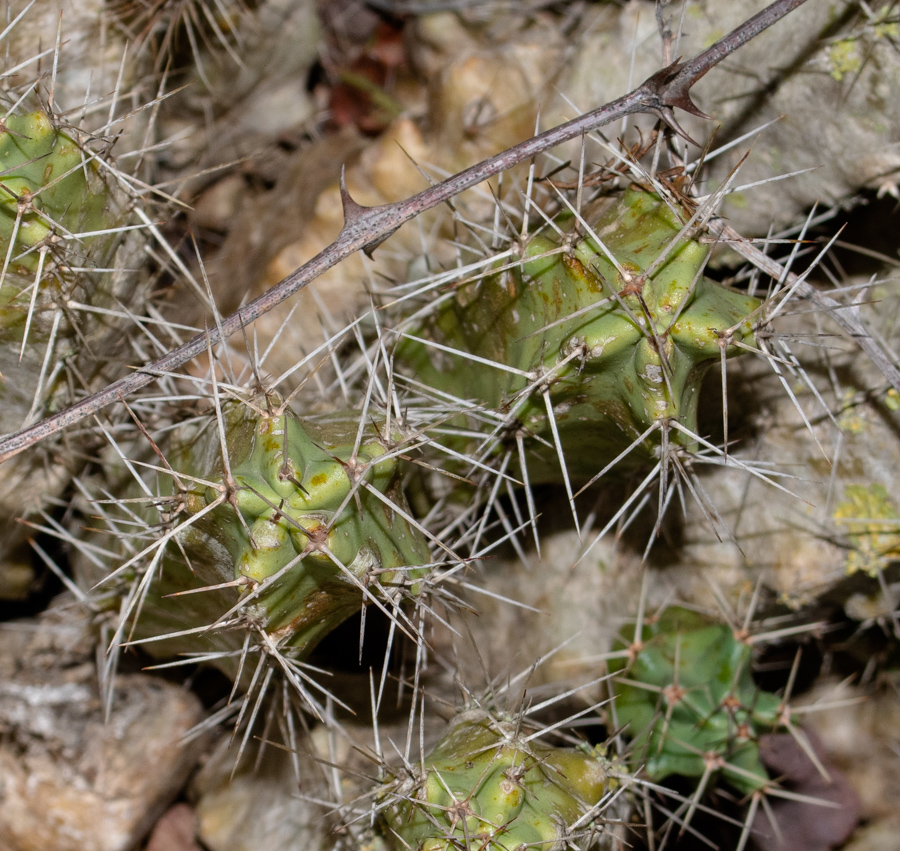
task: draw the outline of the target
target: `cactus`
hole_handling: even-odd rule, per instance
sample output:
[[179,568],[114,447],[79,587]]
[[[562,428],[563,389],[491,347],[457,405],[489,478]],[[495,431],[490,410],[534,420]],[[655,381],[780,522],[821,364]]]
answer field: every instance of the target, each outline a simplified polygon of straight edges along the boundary
[[80,322],[72,319],[74,311],[70,304],[80,302],[103,310],[114,303],[113,278],[90,270],[107,266],[117,245],[116,235],[109,232],[118,221],[117,200],[91,154],[55,125],[48,113],[36,112],[25,115],[11,115],[6,118],[0,136],[0,249],[3,258],[0,282],[0,372],[4,377],[0,392],[3,401],[0,427],[4,432],[19,427],[28,411],[52,398],[54,387],[48,378],[42,397],[35,399],[45,348],[52,339],[56,361],[62,362],[81,349],[82,339],[98,345],[98,331],[107,324],[95,316]]
[[750,673],[751,648],[730,628],[684,608],[670,607],[652,622],[644,624],[639,637],[631,644],[623,630],[616,646],[628,652],[610,661],[610,669],[619,675],[615,684],[615,717],[632,739],[632,767],[642,767],[651,781],[660,781],[673,774],[691,777],[720,777],[744,794],[760,790],[771,783],[759,754],[758,735],[774,731],[785,722],[785,709],[779,697],[756,688]]
[[233,678],[242,669],[245,636],[252,635],[256,649],[304,660],[322,637],[363,606],[372,604],[390,612],[420,590],[430,558],[426,541],[407,513],[396,458],[388,452],[389,442],[380,433],[358,439],[358,416],[331,415],[318,421],[296,417],[274,394],[247,401],[229,401],[222,406],[221,420],[211,416],[181,432],[165,455],[168,472],[151,502],[158,508],[162,523],[147,519],[145,531],[149,544],[114,573],[124,580],[123,592],[136,612],[128,634],[159,656],[206,650]]
[[[46,412],[73,402],[72,388],[92,388],[102,372],[117,364],[133,322],[127,311],[143,312],[147,289],[137,256],[144,243],[140,232],[125,228],[131,200],[111,174],[105,143],[71,129],[62,129],[61,120],[44,110],[23,114],[9,113],[0,126],[0,433],[12,432]],[[7,518],[30,515],[61,493],[83,459],[81,453],[56,454],[51,445],[28,461],[19,457],[4,467],[0,476],[0,560],[15,562],[23,578],[14,588],[0,576],[0,596],[20,596],[30,581],[30,548],[23,543],[25,529],[7,523]]]
[[[701,380],[708,367],[722,357],[738,354],[737,343],[751,344],[761,302],[723,287],[702,275],[709,249],[690,237],[690,209],[634,185],[618,201],[607,203],[585,221],[566,215],[522,247],[522,260],[466,286],[400,348],[399,356],[420,383],[504,414],[506,437],[518,431],[529,437],[528,474],[530,481],[559,480],[558,443],[571,479],[584,482],[632,446],[626,467],[643,466],[658,456],[662,443],[692,447]],[[669,430],[668,424],[676,420],[681,428]]]
[[[68,505],[45,517],[42,531],[63,540],[91,612],[117,622],[111,645],[139,644],[161,660],[176,654],[219,666],[246,694],[213,716],[220,719],[237,703],[257,714],[274,670],[284,672],[284,701],[271,700],[259,754],[280,733],[289,757],[314,749],[329,768],[329,790],[303,788],[308,800],[327,801],[370,827],[356,847],[399,850],[603,848],[620,841],[605,821],[627,819],[621,780],[648,789],[641,819],[652,832],[658,782],[673,774],[720,780],[758,803],[771,787],[757,744],[758,735],[792,723],[789,707],[751,682],[749,643],[725,626],[676,608],[641,626],[639,640],[622,640],[608,729],[631,739],[630,774],[595,749],[551,747],[523,728],[523,718],[474,710],[463,713],[422,761],[386,770],[380,746],[392,736],[393,711],[382,697],[397,670],[386,653],[378,688],[371,677],[374,749],[383,779],[363,803],[330,769],[349,761],[341,751],[355,735],[337,709],[348,681],[359,692],[359,671],[340,678],[325,705],[312,695],[303,663],[326,634],[355,612],[379,608],[417,642],[415,664],[398,675],[401,712],[411,703],[406,755],[421,705],[423,741],[450,680],[465,664],[465,654],[423,592],[434,588],[431,560],[458,535],[470,551],[439,577],[449,608],[479,592],[508,601],[510,583],[478,584],[497,563],[484,556],[510,540],[528,557],[517,535],[527,525],[511,483],[588,482],[613,463],[622,474],[656,467],[664,491],[666,462],[696,461],[699,446],[718,453],[697,426],[706,369],[758,344],[773,363],[796,364],[787,348],[767,349],[759,330],[776,307],[705,277],[708,249],[701,236],[712,201],[700,211],[665,167],[691,167],[660,138],[652,167],[642,170],[645,148],[621,164],[643,183],[591,200],[591,186],[612,186],[614,167],[592,180],[580,171],[575,204],[583,216],[551,207],[545,228],[525,238],[551,174],[528,184],[528,206],[509,248],[499,260],[486,245],[475,277],[446,293],[395,325],[405,336],[372,405],[360,390],[359,368],[336,343],[310,377],[326,389],[317,400],[297,395],[296,414],[272,390],[249,392],[235,377],[207,412],[187,408],[210,398],[183,390],[202,367],[178,374],[194,344],[136,374],[161,378],[162,392],[137,397],[131,410],[157,455],[137,446],[132,423],[113,419],[70,434],[72,464],[92,463],[77,487],[90,490],[105,530],[85,530]],[[26,337],[25,367],[49,365],[41,391],[10,358],[0,363],[4,392],[24,398],[25,409],[0,400],[0,431],[68,403],[71,386],[89,394],[123,334],[115,315],[135,309],[144,337],[134,341],[135,363],[144,363],[193,332],[135,294],[134,300],[102,269],[136,266],[120,255],[125,208],[92,150],[98,143],[43,113],[8,117],[0,151],[0,241],[4,250],[0,319],[1,344],[17,359]],[[305,152],[293,160],[294,135],[256,144],[255,109],[276,117],[283,91],[296,103],[296,74],[283,90],[257,71],[236,24],[264,7],[294,8],[298,3],[224,4],[204,27],[191,16],[205,6],[186,0],[142,14],[114,4],[159,50],[172,45],[180,15],[196,62],[241,47],[254,94],[234,100],[234,75],[226,65],[226,97],[217,102],[218,72],[195,101],[213,135],[226,126],[256,153],[246,172],[226,175],[246,209],[296,210],[306,206],[282,195],[285,166],[297,164],[296,184],[305,183]],[[893,507],[864,511],[871,503],[847,487],[848,504],[837,509],[854,552],[847,566],[877,573],[896,553]],[[180,201],[215,178],[215,152],[205,159],[181,131],[194,120],[173,91],[159,139],[146,138],[146,154],[168,137],[177,142],[163,176]],[[299,357],[285,334],[260,347],[247,320],[246,348],[254,350],[255,387],[281,387]],[[371,251],[395,219],[392,205],[366,211],[345,197],[341,246],[384,227],[365,245]],[[448,473],[447,499],[433,501],[432,478],[408,506],[411,450],[432,440],[447,452],[421,466]],[[456,223],[503,243],[496,224],[511,206],[501,203],[492,229],[462,202]],[[361,340],[376,328],[378,357],[390,354],[381,310],[350,324]],[[158,262],[160,296],[182,295],[167,283],[170,269],[190,266],[185,253],[174,250]],[[465,135],[496,120],[497,98],[467,108]],[[497,634],[510,624],[491,613],[473,643],[522,647]],[[624,558],[603,568],[620,579],[612,598],[626,610],[632,586]],[[294,725],[292,683],[321,721]],[[490,507],[468,462],[498,476]],[[253,828],[266,797],[250,790],[242,827]],[[244,240],[275,246],[284,236],[265,223]],[[348,307],[344,293],[326,288],[322,314]],[[349,411],[311,416],[329,404],[339,382]],[[235,347],[211,366],[213,381],[244,354]],[[570,697],[583,690],[557,678],[543,687]],[[617,510],[613,487],[588,523]],[[260,377],[270,348],[285,363],[269,369],[279,380]],[[379,250],[371,285],[390,277],[378,263],[394,245]],[[525,599],[521,582],[511,595],[546,612],[545,600]],[[259,52],[281,57],[262,30]],[[589,581],[586,570],[565,575],[572,587]],[[238,326],[217,316],[219,340]],[[546,488],[540,509],[549,516],[555,489]],[[212,237],[229,239],[226,211]],[[185,162],[201,160],[202,175],[186,176]],[[4,522],[19,506],[0,497]],[[210,44],[198,51],[190,36],[205,32]],[[537,17],[556,29],[555,8]],[[442,264],[446,255],[436,251],[422,265]],[[123,62],[122,80],[140,78]],[[780,293],[797,293],[786,275]],[[518,178],[508,171],[500,195]],[[344,840],[360,838],[345,822]],[[313,334],[294,337],[305,348]],[[232,145],[223,131],[219,151]]]
[[109,219],[107,214],[108,192],[98,173],[98,168],[72,138],[57,128],[45,112],[36,112],[26,115],[11,115],[5,119],[3,132],[0,136],[0,161],[4,175],[0,179],[4,196],[0,199],[0,239],[4,252],[4,268],[33,273],[39,265],[39,252],[34,250],[42,245],[51,248],[51,235],[60,236],[77,232],[86,234],[79,239],[83,244],[92,241],[91,232],[107,226]]
[[454,718],[440,742],[423,761],[423,773],[386,781],[379,793],[380,805],[379,832],[389,850],[444,851],[460,848],[507,849],[533,848],[558,849],[577,847],[586,851],[608,846],[612,834],[600,825],[600,813],[620,783],[616,767],[599,750],[585,746],[580,749],[554,747],[535,741],[511,718],[496,718],[481,709],[465,711]]

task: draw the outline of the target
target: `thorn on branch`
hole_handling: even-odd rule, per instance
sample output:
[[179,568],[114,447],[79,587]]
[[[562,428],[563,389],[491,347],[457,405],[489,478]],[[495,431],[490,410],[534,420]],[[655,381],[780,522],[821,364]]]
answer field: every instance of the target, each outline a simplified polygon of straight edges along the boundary
[[703,75],[704,71],[695,76],[681,74],[687,63],[675,62],[652,75],[642,86],[657,102],[648,104],[646,110],[660,119],[685,140],[697,147],[703,146],[690,137],[680,125],[675,117],[674,108],[678,107],[692,115],[711,121],[711,117],[698,108],[693,102],[690,96],[690,90],[694,83]]
[[[365,218],[370,211],[383,209],[384,205],[373,207],[364,206],[355,201],[350,194],[345,181],[345,167],[342,166],[340,181],[340,192],[344,221],[341,234],[360,228],[365,227]],[[361,247],[368,259],[373,259],[375,249],[398,230],[399,225]]]

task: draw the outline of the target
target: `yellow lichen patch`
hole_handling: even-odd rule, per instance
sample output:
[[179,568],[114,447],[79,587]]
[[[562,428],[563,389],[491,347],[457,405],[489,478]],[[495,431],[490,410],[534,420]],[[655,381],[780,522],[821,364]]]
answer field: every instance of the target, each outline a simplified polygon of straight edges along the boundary
[[862,570],[873,576],[891,561],[900,558],[900,516],[894,507],[884,486],[875,483],[868,487],[861,485],[848,485],[845,489],[845,499],[837,507],[832,517],[845,528],[850,548],[845,562],[848,575]]
[[830,48],[828,56],[831,68],[830,77],[841,82],[846,74],[857,72],[862,66],[855,39],[846,39],[835,43]]
[[838,423],[839,428],[846,433],[858,434],[864,431],[866,423],[864,410],[855,400],[855,392],[851,389],[847,389],[844,393],[843,403]]
[[892,20],[894,4],[884,4],[878,11],[874,18],[874,29],[876,37],[897,38],[900,33],[900,24],[896,19]]

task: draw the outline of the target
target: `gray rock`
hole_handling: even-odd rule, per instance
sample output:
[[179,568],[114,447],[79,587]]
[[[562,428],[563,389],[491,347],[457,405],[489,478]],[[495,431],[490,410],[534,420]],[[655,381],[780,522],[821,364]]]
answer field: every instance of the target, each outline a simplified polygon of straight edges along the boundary
[[203,717],[200,703],[190,692],[150,675],[131,674],[118,677],[108,721],[98,687],[89,621],[77,608],[54,608],[38,621],[21,621],[3,625],[0,647],[0,847],[7,851],[127,851],[137,845],[184,783],[204,743],[200,739],[184,746],[180,738]]
[[237,742],[230,746],[226,738],[210,758],[193,783],[192,792],[195,798],[199,837],[209,851],[255,851],[264,847],[281,851],[315,851],[332,846],[327,839],[330,824],[323,820],[323,810],[302,798],[301,794],[319,798],[323,796],[321,773],[312,761],[302,755],[296,759],[302,767],[300,780],[290,753],[269,746],[258,760],[258,747],[252,744],[235,771],[234,766],[238,751]]

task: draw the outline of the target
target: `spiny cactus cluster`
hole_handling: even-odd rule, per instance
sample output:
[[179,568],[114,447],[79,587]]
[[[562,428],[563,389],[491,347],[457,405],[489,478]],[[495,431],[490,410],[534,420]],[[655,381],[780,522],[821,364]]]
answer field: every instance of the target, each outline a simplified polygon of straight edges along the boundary
[[[205,400],[210,412],[151,438],[156,460],[117,443],[116,455],[134,458],[124,473],[133,482],[117,506],[94,502],[108,531],[90,533],[77,543],[83,588],[96,586],[119,612],[114,641],[143,647],[159,658],[211,662],[230,676],[254,704],[244,741],[278,671],[310,712],[326,718],[329,692],[302,667],[323,637],[356,612],[376,607],[423,646],[424,634],[403,606],[425,590],[423,611],[438,586],[465,566],[446,530],[440,537],[410,507],[405,490],[419,479],[408,464],[428,441],[406,421],[391,427],[375,407],[299,417],[275,391],[246,394],[210,374]],[[489,352],[494,359],[517,352],[512,369],[557,372],[546,408],[529,400],[532,388],[519,377],[528,454],[556,439],[543,463],[549,472],[558,457],[584,457],[581,480],[650,431],[668,429],[672,420],[695,422],[702,373],[737,337],[752,340],[751,325],[761,303],[702,277],[706,249],[684,235],[685,226],[660,196],[634,186],[588,225],[592,241],[533,237],[507,287],[492,271],[475,286],[491,303],[468,302],[474,316],[531,317],[526,325],[546,338],[522,342],[522,324],[502,329],[506,349]],[[501,847],[577,841],[587,849],[605,835],[591,814],[609,792],[606,762],[595,753],[552,750],[512,737],[513,722],[494,722],[483,715],[462,717],[427,760],[425,774],[412,782],[416,792],[385,786],[379,824],[388,847],[447,848],[476,839]],[[446,395],[461,393],[459,371],[429,371],[422,359],[418,376]],[[437,322],[443,329],[475,327],[463,309],[464,292]],[[665,439],[657,433],[634,453],[646,468],[652,466]],[[476,401],[480,408],[502,412],[513,387]],[[614,427],[620,436],[596,448],[599,459],[585,452],[598,434]],[[655,373],[643,360],[656,344],[668,352]],[[392,364],[409,370],[412,356],[403,343]],[[473,448],[449,441],[457,459],[473,458]],[[572,351],[591,351],[597,363],[574,364]],[[486,349],[472,346],[482,368],[491,370]],[[475,483],[457,474],[457,498]],[[635,292],[621,294],[623,269],[631,278]],[[599,319],[579,318],[599,298]],[[394,407],[391,390],[374,393],[387,408]],[[489,482],[495,474],[489,456],[480,468]],[[424,358],[432,341],[416,343],[415,357]],[[533,317],[553,292],[560,302]],[[491,385],[481,376],[469,386],[487,392]],[[565,481],[557,469],[536,479]],[[464,801],[471,811],[456,813],[454,801]],[[369,371],[369,394],[380,377]],[[446,825],[431,810],[451,814]],[[496,338],[497,325],[481,336]],[[459,346],[470,341],[459,331]]]
[[[34,545],[104,636],[101,678],[110,708],[120,653],[146,668],[213,666],[230,679],[199,735],[228,719],[241,734],[234,763],[274,746],[289,754],[305,798],[322,807],[340,851],[521,851],[532,848],[591,851],[656,840],[652,810],[677,778],[692,778],[691,810],[711,788],[753,807],[785,787],[767,768],[761,736],[798,725],[787,695],[763,690],[754,679],[751,640],[739,630],[667,601],[670,576],[645,557],[666,530],[660,558],[676,562],[680,532],[672,505],[726,548],[727,597],[740,597],[747,581],[738,510],[721,517],[699,466],[708,461],[772,486],[785,471],[731,445],[727,377],[734,357],[750,351],[742,407],[769,412],[777,406],[758,371],[769,368],[792,406],[802,384],[822,404],[822,391],[774,327],[803,283],[777,265],[764,298],[755,273],[714,270],[715,208],[730,184],[704,196],[703,169],[660,130],[631,150],[584,136],[577,170],[571,161],[536,160],[526,179],[511,171],[490,199],[455,203],[451,217],[433,224],[443,249],[409,263],[409,280],[384,285],[375,253],[371,310],[329,331],[276,359],[294,363],[281,376],[266,373],[282,329],[262,341],[250,326],[229,342],[214,306],[205,330],[184,305],[188,291],[215,305],[214,283],[186,247],[162,240],[141,196],[200,180],[167,160],[173,179],[156,189],[117,170],[106,136],[116,124],[66,124],[47,98],[12,108],[0,129],[0,430],[8,432],[92,393],[126,363],[148,363],[197,333],[206,350],[185,367],[142,368],[158,381],[72,437],[71,465],[33,500],[18,489],[35,472],[32,455],[19,455],[0,478],[0,522],[19,514],[57,551]],[[526,599],[525,591],[552,574],[496,558],[511,551],[524,563],[570,519],[556,509],[568,501],[578,552],[549,547],[555,582],[565,582],[610,528],[647,578],[638,602],[633,577],[622,567],[606,643],[588,658],[568,659],[580,674],[547,683],[489,669],[488,651],[520,644],[513,614],[475,627],[478,595],[530,614],[553,607],[548,588]],[[886,488],[850,484],[822,515],[844,525],[848,569],[880,583],[896,559],[896,515]],[[255,7],[228,3],[206,15],[206,45],[199,44],[195,4],[187,1],[143,15],[118,3],[119,22],[168,57],[181,24],[195,58],[239,51],[238,23],[254,20]],[[387,638],[364,682],[331,670],[333,633],[355,616],[352,659],[360,662],[379,623]],[[478,676],[492,695],[525,679],[515,713],[470,708]],[[797,403],[800,422],[818,445],[832,411],[817,419]],[[348,233],[368,216],[340,182]],[[317,787],[295,767],[312,752],[329,782]],[[662,614],[616,631],[650,597]],[[647,509],[653,532],[636,547],[629,526]],[[584,165],[595,154],[614,157],[591,176]],[[26,533],[17,529],[3,545],[20,553]],[[676,591],[705,599],[699,580]],[[458,262],[444,263],[451,228]],[[356,727],[368,708],[374,717],[363,735]],[[209,100],[211,126],[227,120]],[[367,771],[353,769],[358,754],[371,756]],[[705,377],[719,366],[723,393]],[[121,72],[132,80],[146,55]],[[466,644],[481,667],[463,665]],[[612,558],[597,583],[618,571]],[[837,392],[842,370],[827,372]],[[755,810],[742,825],[744,847]]]
[[[128,630],[132,638],[159,640],[156,652],[182,652],[200,630],[204,643],[212,640],[211,626],[226,627],[235,655],[244,643],[234,625],[241,618],[302,658],[329,631],[364,604],[382,605],[404,586],[414,590],[429,559],[425,538],[410,514],[402,487],[401,444],[353,411],[302,421],[273,395],[218,405],[216,414],[183,430],[165,448],[166,484],[151,496],[162,516],[146,520],[149,538],[112,576],[141,577],[137,620]],[[447,338],[454,330],[460,341],[462,358],[477,357],[480,370],[493,372],[492,362],[512,371],[513,383],[504,389],[470,370],[429,368],[430,343],[417,343],[416,353],[400,351],[396,359],[440,393],[484,392],[479,408],[512,409],[527,437],[528,457],[550,444],[543,475],[527,471],[530,481],[548,480],[557,453],[582,481],[629,447],[649,467],[664,439],[655,433],[645,446],[633,446],[658,425],[667,430],[672,420],[688,424],[672,439],[694,434],[701,376],[711,362],[726,355],[728,340],[752,336],[750,325],[760,301],[730,291],[701,275],[707,249],[684,237],[682,223],[659,196],[633,188],[589,227],[603,243],[578,240],[571,258],[554,240],[535,235],[529,242],[519,271],[504,277],[490,275],[478,283],[473,302],[460,295],[436,322]],[[547,382],[537,401],[524,367]],[[601,302],[599,318],[581,317],[597,297]],[[471,457],[463,446],[457,457]]]

